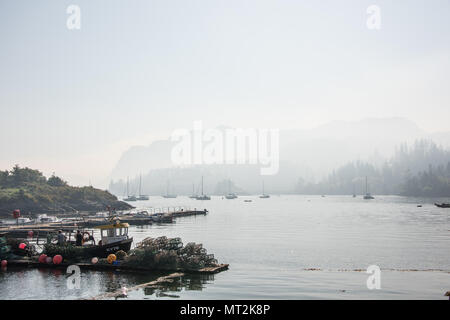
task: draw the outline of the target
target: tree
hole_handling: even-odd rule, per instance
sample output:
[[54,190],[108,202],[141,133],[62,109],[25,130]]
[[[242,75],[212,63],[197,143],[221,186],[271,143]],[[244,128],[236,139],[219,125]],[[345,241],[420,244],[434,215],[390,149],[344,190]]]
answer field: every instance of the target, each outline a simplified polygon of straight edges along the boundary
[[67,182],[58,177],[53,174],[47,181],[48,185],[56,187],[65,186],[67,185]]

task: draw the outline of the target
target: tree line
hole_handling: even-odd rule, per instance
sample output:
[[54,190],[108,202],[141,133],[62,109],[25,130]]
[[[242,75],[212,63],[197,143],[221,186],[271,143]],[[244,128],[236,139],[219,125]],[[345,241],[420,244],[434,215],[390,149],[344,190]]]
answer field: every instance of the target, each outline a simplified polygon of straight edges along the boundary
[[377,166],[363,161],[356,161],[348,163],[331,172],[327,177],[316,183],[306,181],[300,177],[295,188],[296,193],[307,194],[366,194],[366,176],[368,180],[368,192],[375,194],[388,194],[410,196],[443,197],[450,196],[450,152],[428,140],[418,140],[411,147],[405,143],[396,148],[395,152],[391,159],[387,160],[381,165]]
[[53,174],[52,176],[47,179],[40,171],[26,167],[21,169],[18,165],[15,165],[12,170],[0,171],[0,188],[18,188],[26,186],[28,184],[36,184],[41,185],[46,184],[50,186],[56,187],[61,186],[66,186],[67,182]]

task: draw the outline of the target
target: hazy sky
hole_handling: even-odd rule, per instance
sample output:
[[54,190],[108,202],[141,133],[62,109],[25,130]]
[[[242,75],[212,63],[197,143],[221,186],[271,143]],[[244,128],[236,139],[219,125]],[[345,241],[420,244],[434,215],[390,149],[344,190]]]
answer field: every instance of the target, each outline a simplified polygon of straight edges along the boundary
[[[75,183],[102,183],[122,152],[133,144],[148,144],[155,139],[168,137],[175,128],[191,128],[193,120],[201,120],[210,127],[222,124],[244,128],[255,127],[288,129],[313,127],[333,120],[356,120],[368,117],[406,117],[428,131],[448,131],[450,115],[450,2],[446,0],[424,1],[371,1],[229,0],[87,1],[34,1],[0,0],[0,133],[0,169],[10,168],[16,163],[41,169],[47,174],[53,171]],[[71,3],[81,7],[81,30],[68,30],[66,9]],[[381,30],[369,30],[366,25],[368,6],[375,4],[381,8]]]

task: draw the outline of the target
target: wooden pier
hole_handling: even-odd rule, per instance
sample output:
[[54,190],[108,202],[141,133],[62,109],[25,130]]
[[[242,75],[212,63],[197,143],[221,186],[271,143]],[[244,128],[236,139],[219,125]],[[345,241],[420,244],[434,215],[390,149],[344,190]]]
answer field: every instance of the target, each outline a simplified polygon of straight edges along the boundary
[[172,216],[176,218],[181,217],[191,216],[200,215],[205,215],[209,212],[206,209],[204,210],[183,210],[171,212]]
[[8,260],[8,267],[42,268],[65,269],[71,265],[75,265],[79,267],[83,270],[110,271],[140,272],[159,271],[172,271],[188,273],[195,274],[215,274],[224,271],[228,270],[229,264],[219,264],[212,267],[207,267],[199,269],[193,270],[186,270],[180,269],[176,270],[154,269],[143,267],[136,267],[116,265],[109,264],[105,264],[79,263],[72,263],[50,264],[40,263],[36,260],[26,259],[22,259],[20,260]]

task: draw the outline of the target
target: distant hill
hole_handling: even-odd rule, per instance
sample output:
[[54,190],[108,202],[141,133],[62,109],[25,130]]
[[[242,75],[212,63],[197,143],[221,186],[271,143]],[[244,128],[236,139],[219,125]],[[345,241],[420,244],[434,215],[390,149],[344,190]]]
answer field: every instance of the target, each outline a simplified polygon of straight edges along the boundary
[[131,209],[133,207],[124,202],[118,201],[117,197],[108,192],[90,187],[76,187],[68,186],[67,183],[58,177],[54,176],[47,179],[40,171],[27,168],[22,168],[16,166],[10,171],[0,171],[0,216],[10,216],[13,210],[18,209],[24,214],[33,213],[59,213],[81,211],[96,211],[105,210],[108,205],[119,210]]
[[170,158],[173,142],[166,140],[157,141],[147,146],[134,146],[124,153],[111,174],[111,178],[114,182],[109,190],[123,196],[126,192],[126,177],[130,177],[129,193],[134,194],[138,191],[138,176],[142,173],[143,185],[142,191],[151,195],[164,193],[169,179],[174,193],[192,194],[192,183],[198,186],[201,175],[205,175],[205,186],[210,193],[217,191],[220,181],[230,179],[244,192],[260,194],[263,177],[269,192],[276,193],[288,193],[294,190],[300,176],[309,181],[318,181],[324,178],[333,170],[349,162],[358,160],[380,166],[395,153],[395,148],[404,143],[412,144],[419,139],[429,139],[446,147],[450,145],[450,133],[443,132],[431,134],[423,131],[413,122],[403,118],[373,118],[356,121],[335,121],[307,130],[280,130],[280,172],[274,176],[260,177],[258,165],[209,165],[181,168],[174,168]]

